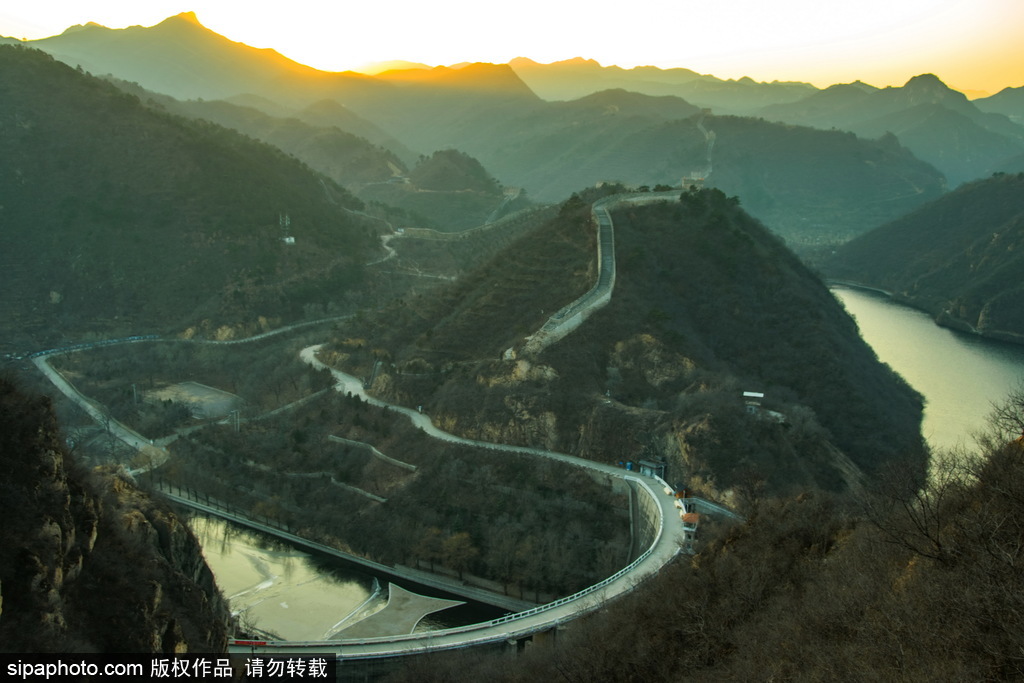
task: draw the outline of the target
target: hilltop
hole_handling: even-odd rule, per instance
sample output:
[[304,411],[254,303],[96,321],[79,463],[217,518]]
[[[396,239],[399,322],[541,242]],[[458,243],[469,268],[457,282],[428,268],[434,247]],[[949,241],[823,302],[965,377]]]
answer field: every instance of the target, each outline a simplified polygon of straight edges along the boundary
[[222,99],[229,96],[249,93],[266,95],[307,105],[324,98],[327,91],[336,94],[362,94],[380,89],[381,85],[373,78],[352,72],[326,73],[293,61],[270,49],[259,49],[227,39],[201,25],[193,12],[186,12],[168,18],[153,27],[132,26],[124,29],[111,29],[94,23],[70,28],[60,35],[27,42],[28,46],[44,50],[63,62],[98,75],[111,74],[128,81],[137,82],[150,89],[182,99]]
[[[765,480],[774,491],[818,485],[837,490],[854,489],[886,462],[906,456],[920,463],[920,398],[877,360],[823,284],[761,226],[717,189],[685,193],[682,201],[615,212],[619,273],[613,301],[572,334],[535,357],[509,359],[505,352],[541,325],[548,314],[586,291],[594,281],[594,233],[589,208],[594,192],[566,201],[558,215],[449,287],[363,317],[342,329],[328,357],[358,375],[376,375],[373,390],[390,400],[422,407],[447,429],[470,437],[559,450],[604,462],[646,458],[667,462],[671,481],[702,482],[715,494],[733,490],[748,478]],[[741,398],[744,390],[764,391],[770,399],[765,407],[787,416],[785,425],[749,417]]]
[[[64,335],[165,333],[224,334],[302,318],[306,310],[339,310],[357,291],[362,278],[360,267],[378,248],[376,224],[352,212],[363,205],[343,188],[274,148],[207,122],[191,122],[148,109],[134,97],[30,49],[0,46],[0,199],[3,215],[0,249],[5,295],[0,302],[8,342],[31,340],[37,346]],[[279,216],[288,213],[293,244],[285,243]]]
[[1020,279],[1024,268],[1024,174],[998,174],[991,178],[970,183],[900,219],[880,227],[841,247],[822,267],[833,278],[855,281],[891,291],[897,299],[928,311],[941,323],[977,331],[986,335],[1019,342],[1024,341],[1024,285]]

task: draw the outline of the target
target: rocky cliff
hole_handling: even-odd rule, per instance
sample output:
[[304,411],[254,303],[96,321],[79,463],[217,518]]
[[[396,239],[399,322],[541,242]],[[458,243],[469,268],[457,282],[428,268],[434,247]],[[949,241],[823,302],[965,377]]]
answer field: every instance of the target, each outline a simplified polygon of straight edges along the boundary
[[0,551],[0,651],[123,652],[161,652],[222,651],[226,645],[228,612],[191,530],[171,512],[147,497],[124,474],[114,471],[85,471],[77,467],[64,447],[48,398],[26,395],[8,379],[0,378],[0,465],[5,473],[0,486],[0,519],[4,541]]

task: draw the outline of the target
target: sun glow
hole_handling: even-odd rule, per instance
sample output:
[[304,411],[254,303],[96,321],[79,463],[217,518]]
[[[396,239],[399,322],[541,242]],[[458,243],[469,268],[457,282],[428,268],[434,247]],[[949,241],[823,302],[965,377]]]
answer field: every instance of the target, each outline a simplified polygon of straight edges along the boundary
[[55,35],[71,25],[92,22],[113,28],[155,23],[186,10],[195,11],[201,24],[231,39],[258,47],[271,47],[297,61],[325,70],[355,69],[370,63],[399,59],[435,65],[474,61],[505,62],[522,55],[544,63],[583,55],[607,65],[683,67],[729,79],[749,76],[758,80],[801,80],[820,86],[860,79],[878,86],[899,85],[919,73],[932,72],[954,87],[991,92],[1024,84],[1024,3],[1017,0],[864,0],[854,4],[806,0],[697,2],[693,0],[647,0],[609,9],[592,3],[523,0],[513,5],[485,6],[466,0],[442,0],[433,4],[400,0],[372,5],[300,0],[267,11],[259,5],[223,0],[194,0],[188,8],[166,0],[142,3],[107,0],[85,3],[61,0],[48,3],[27,3],[0,9],[0,35],[33,39]]

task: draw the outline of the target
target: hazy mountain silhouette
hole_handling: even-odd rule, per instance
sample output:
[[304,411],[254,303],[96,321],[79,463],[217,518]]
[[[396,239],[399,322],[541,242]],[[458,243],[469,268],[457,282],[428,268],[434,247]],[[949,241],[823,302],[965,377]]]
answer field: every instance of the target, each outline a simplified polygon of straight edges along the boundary
[[848,133],[782,125],[751,118],[707,116],[688,102],[672,96],[655,97],[614,89],[572,101],[545,103],[523,115],[506,118],[482,117],[467,121],[457,146],[480,160],[488,170],[507,184],[526,187],[535,199],[553,202],[577,189],[603,181],[624,181],[634,184],[679,186],[684,176],[706,176],[705,182],[739,196],[750,211],[791,240],[810,241],[845,239],[897,217],[943,192],[942,174],[916,158],[894,140],[876,141],[859,139]]
[[179,14],[149,28],[137,27],[115,30],[93,24],[74,27],[56,37],[28,42],[67,63],[99,75],[109,75],[179,99],[226,99],[241,96],[262,98],[291,111],[329,100],[336,101],[354,115],[387,132],[371,136],[363,123],[349,131],[381,142],[390,135],[399,137],[404,145],[422,152],[455,145],[467,118],[511,114],[540,101],[507,65],[471,64],[458,68],[442,67],[388,72],[377,77],[351,72],[326,72],[296,63],[274,51],[257,49],[232,41],[202,26],[192,13]]
[[508,64],[472,63],[455,68],[446,66],[440,66],[430,69],[417,68],[385,71],[376,75],[380,80],[414,86],[421,86],[429,92],[433,92],[439,89],[496,94],[504,96],[536,99],[536,95],[520,78]]
[[[273,145],[298,158],[343,186],[353,189],[360,184],[386,181],[394,176],[408,173],[404,163],[396,154],[331,124],[332,120],[357,128],[362,120],[341,106],[329,101],[315,104],[294,115],[272,116],[255,107],[243,106],[222,100],[199,100],[179,101],[169,96],[153,93],[123,81],[114,81],[115,85],[138,97],[152,107],[188,118],[206,120],[240,132]],[[324,125],[313,125],[303,120],[302,113],[308,113],[308,118],[323,121]],[[367,122],[367,127],[384,134]]]
[[58,36],[27,42],[31,46],[44,50],[72,66],[78,66],[97,75],[111,74],[125,80],[138,82],[146,88],[182,99],[208,98],[220,99],[240,94],[255,93],[288,104],[307,104],[328,97],[365,96],[387,86],[370,77],[352,72],[328,73],[295,62],[270,49],[257,49],[228,39],[202,26],[193,13],[187,12],[171,17],[152,27],[135,26],[124,29],[111,29],[95,24],[73,27]]
[[624,89],[651,95],[674,95],[685,99],[700,107],[715,109],[717,113],[747,114],[771,104],[796,101],[815,91],[815,87],[806,83],[779,82],[761,83],[748,78],[736,80],[724,80],[682,68],[663,69],[652,66],[643,66],[627,69],[616,66],[602,66],[597,61],[580,58],[544,64],[520,56],[508,63],[535,93],[547,100],[570,100],[608,89]]
[[963,94],[949,88],[933,74],[925,74],[910,79],[904,86],[874,89],[857,84],[833,86],[795,103],[774,105],[763,109],[760,113],[766,118],[822,128],[835,128],[852,131],[862,136],[875,138],[890,132],[919,157],[943,171],[952,186],[1003,169],[1007,159],[1024,150],[1024,129],[1001,114],[982,111]]
[[349,106],[360,114],[392,133],[411,148],[428,151],[452,147],[462,148],[464,138],[473,136],[481,122],[503,121],[544,104],[519,78],[508,65],[475,63],[458,68],[440,67],[429,70],[416,69],[381,73],[377,78],[394,89],[385,97],[365,98]]
[[973,104],[985,112],[1002,114],[1009,117],[1018,124],[1024,125],[1024,86],[1015,88],[1009,87],[990,97],[974,100]]
[[314,126],[325,128],[335,127],[341,130],[366,139],[375,144],[386,148],[400,157],[407,163],[414,161],[417,155],[392,135],[373,123],[360,116],[335,100],[325,99],[311,104],[289,115]]
[[[757,84],[747,79],[724,81],[685,70],[606,68],[585,59],[543,66],[520,58],[511,65],[477,64],[385,71],[377,77],[324,73],[290,62],[273,51],[255,50],[206,30],[189,14],[171,18],[150,29],[137,28],[114,31],[95,26],[79,28],[39,43],[61,54],[86,53],[106,70],[153,90],[170,83],[179,91],[192,89],[191,97],[242,97],[257,105],[266,99],[291,112],[313,106],[294,115],[315,125],[328,124],[388,146],[408,165],[420,154],[456,148],[479,160],[489,172],[506,184],[526,188],[531,196],[544,201],[558,201],[579,188],[610,179],[639,184],[678,186],[683,177],[711,173],[707,181],[741,197],[749,209],[788,237],[816,240],[854,234],[894,218],[937,194],[942,181],[897,146],[865,142],[837,143],[841,139],[759,122],[740,125],[718,118],[719,131],[701,128],[698,105],[677,96],[641,94],[616,87],[569,101],[547,102],[535,95],[515,68],[554,78],[551,82],[624,80],[632,89],[638,83],[654,83],[673,92],[686,85],[692,92],[743,93],[744,107],[816,91],[805,84]],[[877,91],[858,83],[843,94],[852,104],[833,104],[835,116],[848,116],[851,107],[869,120],[939,98],[965,112],[974,106],[936,80],[921,79],[904,89]],[[878,98],[878,103],[861,112],[853,98]],[[1006,118],[974,111],[974,115],[1012,125]],[[307,163],[323,169],[324,160],[304,153]],[[979,152],[972,168],[987,165],[989,157]],[[847,180],[832,176],[838,167],[854,174]],[[944,161],[944,147],[927,158]],[[826,142],[815,150],[810,140]],[[185,75],[197,73],[195,85]]]

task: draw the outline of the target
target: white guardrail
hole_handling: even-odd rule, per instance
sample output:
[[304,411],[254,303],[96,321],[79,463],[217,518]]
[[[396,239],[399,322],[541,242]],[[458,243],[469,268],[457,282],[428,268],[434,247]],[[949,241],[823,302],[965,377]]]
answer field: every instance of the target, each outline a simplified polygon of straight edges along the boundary
[[493,633],[446,643],[432,642],[444,637],[465,633],[469,634],[519,622],[568,604],[580,601],[584,598],[605,588],[631,574],[650,556],[660,543],[665,524],[664,513],[657,494],[645,480],[632,475],[624,475],[624,479],[639,485],[654,501],[658,516],[657,532],[648,549],[628,565],[609,577],[574,594],[528,610],[480,623],[421,633],[325,641],[261,641],[237,640],[233,643],[238,646],[257,645],[262,648],[300,648],[336,650],[355,646],[393,643],[406,645],[388,650],[378,650],[363,655],[352,653],[345,654],[346,659],[388,657],[402,654],[426,652],[444,649],[455,649],[509,638],[545,630],[590,612],[604,604],[608,599],[630,593],[640,581],[634,581],[607,599],[583,605],[569,617],[559,617],[538,623],[533,623],[520,630],[498,630]]

